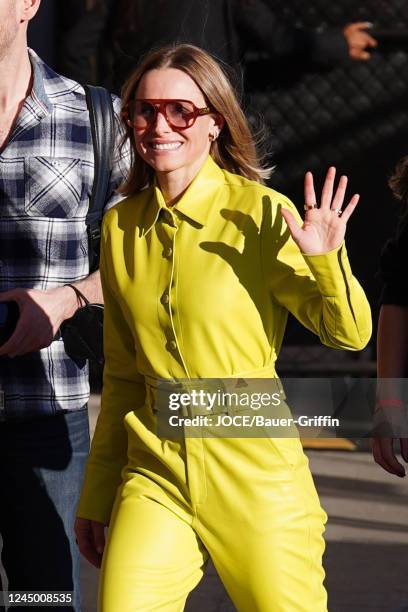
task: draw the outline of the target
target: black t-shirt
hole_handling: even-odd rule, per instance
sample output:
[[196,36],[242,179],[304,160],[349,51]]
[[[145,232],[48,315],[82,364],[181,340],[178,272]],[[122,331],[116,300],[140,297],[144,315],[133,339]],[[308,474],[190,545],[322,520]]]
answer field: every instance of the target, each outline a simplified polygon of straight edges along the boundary
[[383,304],[393,304],[408,307],[408,277],[407,272],[408,250],[408,210],[402,216],[399,222],[395,236],[386,243],[381,254],[380,267],[380,271],[384,284],[380,302]]

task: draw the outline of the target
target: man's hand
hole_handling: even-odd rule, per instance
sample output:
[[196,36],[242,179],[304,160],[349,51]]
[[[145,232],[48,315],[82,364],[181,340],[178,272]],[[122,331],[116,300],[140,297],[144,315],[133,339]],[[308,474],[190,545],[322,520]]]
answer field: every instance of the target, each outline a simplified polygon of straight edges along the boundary
[[346,39],[349,49],[349,56],[355,60],[366,60],[370,59],[371,55],[368,50],[377,47],[378,44],[375,38],[373,38],[366,30],[372,25],[368,22],[357,22],[346,25],[343,30],[343,33]]
[[105,526],[99,522],[77,517],[76,519],[74,528],[78,547],[82,555],[93,565],[99,569],[101,566],[102,558],[105,545],[105,537],[104,532]]
[[371,441],[373,455],[375,462],[388,472],[401,477],[405,477],[405,468],[398,460],[396,455],[399,450],[404,461],[408,463],[408,420],[407,409],[402,401],[391,401],[383,400],[383,405],[378,405],[374,414],[373,425],[373,437]]
[[6,343],[0,346],[0,356],[5,355],[13,357],[40,350],[50,345],[62,322],[72,316],[79,306],[75,292],[69,287],[63,287],[42,291],[31,289],[17,289],[6,292],[0,293],[0,302],[15,301],[18,305],[20,314],[16,328],[13,334]]
[[379,438],[372,438],[371,443],[373,456],[376,463],[382,467],[386,471],[394,475],[401,477],[405,477],[405,468],[398,460],[396,456],[395,444],[399,445],[401,454],[405,462],[408,462],[408,438],[403,438],[397,439],[389,437],[383,437]]

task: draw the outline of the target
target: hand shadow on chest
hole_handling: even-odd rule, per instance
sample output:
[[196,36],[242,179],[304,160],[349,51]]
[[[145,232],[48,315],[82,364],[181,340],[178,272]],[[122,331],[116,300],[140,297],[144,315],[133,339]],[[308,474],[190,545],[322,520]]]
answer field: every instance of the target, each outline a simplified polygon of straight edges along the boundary
[[287,274],[292,268],[280,260],[279,253],[290,237],[288,227],[283,228],[283,218],[280,211],[281,205],[277,207],[275,216],[273,217],[271,199],[265,195],[262,199],[262,217],[259,228],[252,215],[244,213],[239,210],[221,209],[220,214],[227,222],[232,223],[244,238],[244,246],[241,250],[224,242],[206,241],[200,243],[200,248],[221,258],[229,265],[240,283],[245,289],[256,307],[262,319],[265,315],[265,300],[269,300],[269,280],[272,275],[285,273],[284,267]]

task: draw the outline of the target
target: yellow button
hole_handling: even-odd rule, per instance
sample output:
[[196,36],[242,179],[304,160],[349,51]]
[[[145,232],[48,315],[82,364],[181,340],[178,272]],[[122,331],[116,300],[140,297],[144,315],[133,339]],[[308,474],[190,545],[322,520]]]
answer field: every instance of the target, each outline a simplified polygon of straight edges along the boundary
[[177,349],[177,343],[173,340],[171,341],[170,341],[169,345],[170,349],[174,351],[175,350]]
[[162,296],[162,301],[164,304],[168,304],[169,302],[169,295],[170,294],[166,293]]
[[165,250],[165,255],[166,257],[170,257],[172,255],[173,251],[174,250],[170,247]]

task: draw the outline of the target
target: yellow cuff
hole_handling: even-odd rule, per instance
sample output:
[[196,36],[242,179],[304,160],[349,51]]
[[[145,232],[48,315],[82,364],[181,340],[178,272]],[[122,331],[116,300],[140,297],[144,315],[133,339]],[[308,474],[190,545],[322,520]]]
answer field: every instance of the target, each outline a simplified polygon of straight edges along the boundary
[[308,255],[302,254],[317,283],[320,293],[326,297],[334,297],[346,293],[352,278],[352,273],[347,254],[345,243],[343,242],[339,247],[324,254],[316,255]]
[[110,470],[105,470],[98,466],[88,463],[81,495],[76,514],[79,517],[100,522],[106,525],[109,524],[112,509],[118,487],[120,484]]

